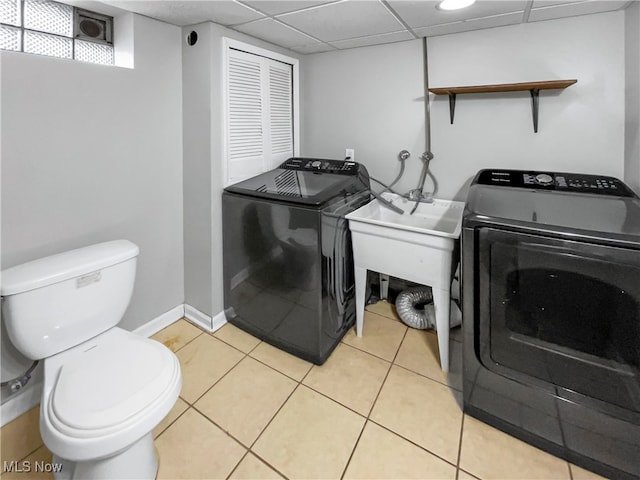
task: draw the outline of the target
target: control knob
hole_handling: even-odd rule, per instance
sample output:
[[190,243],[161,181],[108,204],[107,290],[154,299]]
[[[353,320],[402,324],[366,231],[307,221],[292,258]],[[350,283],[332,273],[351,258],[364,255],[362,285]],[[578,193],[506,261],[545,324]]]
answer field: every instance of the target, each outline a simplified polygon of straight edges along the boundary
[[539,174],[535,176],[535,179],[536,183],[543,185],[549,185],[553,183],[553,177],[547,174]]
[[322,164],[322,162],[318,160],[311,162],[311,167],[316,169],[320,169]]

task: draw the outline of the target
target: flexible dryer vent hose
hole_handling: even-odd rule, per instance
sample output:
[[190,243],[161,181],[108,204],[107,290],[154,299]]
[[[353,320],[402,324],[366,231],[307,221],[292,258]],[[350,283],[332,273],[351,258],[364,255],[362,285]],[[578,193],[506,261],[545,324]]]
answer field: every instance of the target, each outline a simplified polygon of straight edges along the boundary
[[397,312],[401,320],[407,325],[413,328],[420,329],[426,329],[435,328],[433,321],[428,318],[425,309],[418,310],[416,306],[422,304],[426,304],[433,301],[431,288],[427,287],[415,287],[401,292],[397,297],[395,304]]

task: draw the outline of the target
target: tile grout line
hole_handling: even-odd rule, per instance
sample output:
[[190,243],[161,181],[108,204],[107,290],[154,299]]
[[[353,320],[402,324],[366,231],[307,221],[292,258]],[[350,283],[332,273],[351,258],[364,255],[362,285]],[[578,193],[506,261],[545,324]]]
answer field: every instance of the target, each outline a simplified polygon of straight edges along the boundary
[[365,429],[368,422],[368,418],[365,418],[365,420],[363,424],[357,439],[356,440],[354,444],[348,459],[346,463],[342,473],[339,478],[342,480],[346,474],[347,471],[349,467],[350,463],[357,448],[361,439]]
[[[250,448],[245,446],[245,444],[241,440],[237,438],[221,425],[212,419],[197,407],[193,405],[189,408],[191,408],[209,422],[238,444],[248,452]],[[237,463],[239,464],[241,460]]]
[[394,366],[398,356],[398,355],[407,336],[409,330],[406,328],[402,338],[395,353],[393,360],[391,362]]
[[[456,469],[456,480],[458,473],[458,465],[451,462],[445,459],[439,455],[416,443],[400,434],[377,422],[370,417],[387,380],[393,366],[396,366],[408,371],[419,375],[430,380],[435,381],[435,380],[396,364],[395,362],[403,343],[406,338],[408,331],[408,327],[404,333],[402,340],[400,342],[393,359],[389,366],[388,370],[369,411],[366,417],[365,422],[358,438],[354,445],[353,449],[341,477],[343,479],[355,452],[368,421],[380,427],[398,437],[403,439],[424,451],[430,454],[452,466]],[[461,443],[459,443],[458,462],[459,464],[459,455]],[[376,358],[381,358],[374,355],[365,351]],[[452,388],[449,384],[445,386]],[[344,344],[350,346],[352,345]],[[436,381],[436,383],[441,383]]]
[[[224,340],[215,336],[215,332],[207,332],[203,330],[184,344],[179,347],[174,353],[178,352],[194,341],[204,333],[212,337],[233,348],[243,354],[242,358],[240,359],[202,394],[196,400],[191,403],[182,397],[180,397],[185,403],[187,408],[182,412],[154,438],[158,438],[191,408],[206,418],[240,444],[244,446],[238,439],[229,434],[206,415],[194,406],[194,405],[233,370],[247,357],[256,361],[294,381],[298,384],[283,403],[273,416],[269,422],[262,430],[260,434],[247,450],[242,458],[234,468],[234,471],[239,464],[246,456],[248,452],[256,453],[250,449],[254,446],[258,439],[288,401],[301,384],[302,385],[328,399],[329,400],[338,404],[358,415],[365,418],[365,422],[352,451],[343,473],[344,475],[362,435],[367,422],[370,420],[370,416],[387,379],[393,365],[394,365],[402,345],[408,333],[407,327],[395,352],[393,360],[390,362],[386,359],[378,356],[372,353],[341,341],[345,345],[366,354],[389,363],[388,369],[370,409],[366,417],[360,413],[325,394],[303,383],[312,370],[315,365],[311,366],[300,380],[296,380],[273,367],[249,355],[255,351],[262,342],[261,340],[247,352]],[[397,365],[406,370],[442,384],[436,380],[401,366]],[[35,449],[27,454],[24,458],[28,457],[44,446],[43,442]],[[373,312],[369,312],[392,321],[398,320]],[[177,321],[183,320],[187,321],[190,325],[197,327],[183,318]],[[397,432],[389,431],[402,438]],[[416,446],[428,452],[429,451],[418,445]],[[444,386],[454,388],[447,384]],[[257,457],[264,461],[261,457]],[[383,425],[380,426],[386,429]]]
[[[285,478],[289,478],[277,469],[275,468],[253,450],[253,448],[260,438],[296,391],[301,387],[304,387],[320,395],[330,401],[348,410],[365,419],[365,421],[351,453],[341,477],[342,478],[347,469],[352,456],[366,425],[367,417],[347,406],[310,386],[303,383],[306,378],[317,365],[313,365],[304,375],[300,380],[295,380],[297,385],[262,430],[256,439],[252,444],[249,449],[253,454]],[[381,358],[367,352],[363,352],[375,358]],[[389,364],[389,370],[391,367],[391,363],[384,359],[381,359]],[[270,366],[269,367],[282,374],[283,373]],[[384,380],[381,385],[381,389],[384,382]],[[350,345],[344,344],[350,347]]]
[[[404,332],[402,340],[399,343],[392,362],[360,348],[341,341],[345,346],[353,348],[361,352],[369,355],[377,359],[383,360],[389,364],[388,370],[369,411],[366,417],[359,412],[324,393],[315,389],[312,387],[303,383],[303,382],[316,365],[312,366],[298,383],[316,393],[360,416],[365,418],[365,422],[343,471],[341,478],[345,475],[351,460],[366,426],[367,422],[370,421],[393,434],[407,441],[415,446],[454,467],[457,474],[457,465],[407,438],[400,434],[378,423],[370,418],[370,416],[393,366],[396,366],[453,390],[460,391],[453,387],[411,370],[394,363],[408,332],[408,326]],[[394,321],[395,320],[388,317],[383,318]],[[272,419],[272,421],[280,410],[279,409]],[[268,428],[268,424],[260,435]],[[281,407],[281,409],[288,400],[288,398]]]
[[227,480],[231,477],[238,468],[239,466],[249,454],[251,450],[247,449],[244,454],[233,468],[229,474],[225,477]]
[[[341,341],[345,345],[389,364],[385,377],[369,410],[368,414],[365,416],[360,413],[325,394],[303,383],[316,365],[312,365],[306,372],[300,380],[293,378],[274,367],[250,355],[256,350],[263,341],[259,342],[246,353],[234,345],[214,335],[215,332],[202,332],[175,351],[180,350],[200,336],[202,333],[206,333],[243,354],[242,358],[237,362],[192,403],[183,399],[188,407],[159,434],[157,438],[162,434],[191,408],[229,436],[247,451],[235,466],[230,475],[237,469],[239,465],[250,452],[277,473],[287,479],[287,477],[253,450],[259,439],[284,407],[295,392],[301,385],[365,419],[365,421],[342,473],[341,478],[345,475],[366,426],[369,421],[397,436],[404,439],[415,446],[451,465],[452,463],[436,454],[371,419],[370,416],[393,366],[395,365],[403,369],[452,389],[458,391],[450,385],[438,381],[395,363],[402,345],[408,333],[408,328],[405,328],[402,339],[399,343],[392,361],[365,350]],[[258,436],[248,448],[240,441],[198,409],[195,404],[236,367],[240,363],[247,357],[298,383],[262,430]],[[398,320],[373,312],[369,312],[390,321]],[[458,448],[460,453],[461,443]]]
[[184,400],[185,399],[181,399],[186,403],[187,403],[187,408],[182,412],[172,421],[159,433],[153,438],[154,441],[162,435],[180,418],[189,410],[189,409],[193,407]]
[[[299,388],[303,381],[313,368],[314,364],[307,371],[300,380],[292,377],[257,358],[249,355],[259,347],[259,345],[266,342],[261,340],[247,353],[240,351],[246,355],[237,363],[199,398],[196,402],[210,390],[243,360],[248,357],[264,366],[285,377],[291,380],[297,384],[295,387],[276,411],[249,447],[245,447],[243,443],[228,432],[193,405],[192,408],[202,415],[208,420],[219,428],[236,441],[247,450],[242,458],[234,468],[230,475],[236,470],[239,465],[249,452],[285,479],[289,479],[286,475],[253,450],[253,448],[260,438],[294,393]],[[239,351],[237,347],[217,337],[215,338],[232,347]],[[210,335],[214,336],[212,332]]]
[[267,423],[256,438],[248,448],[253,452],[253,448],[256,444],[260,438],[271,424],[275,418],[281,411],[293,395],[298,389],[302,383],[298,383],[296,386],[287,397]]
[[[278,373],[296,382],[297,384],[273,415],[250,446],[248,450],[259,459],[275,471],[285,479],[289,478],[282,472],[269,463],[269,462],[253,450],[254,447],[276,417],[282,410],[289,400],[302,384],[302,382],[313,368],[314,364],[307,371],[300,380],[294,379],[273,367],[262,362],[258,359],[251,357],[256,361],[264,365]],[[252,351],[255,350],[256,346]]]
[[259,434],[250,446],[248,450],[254,455],[284,478],[287,479],[289,478],[282,472],[269,463],[268,461],[253,450],[254,447],[261,437],[284,407],[293,395],[298,389],[302,384],[300,380],[296,386],[291,392],[285,400],[276,411],[263,428]]
[[393,365],[406,371],[417,375],[423,378],[434,382],[449,389],[462,394],[462,389],[459,389],[449,384],[441,382],[426,375],[422,374],[402,365],[396,364],[394,363]]
[[[299,380],[283,372],[259,359],[248,354],[249,357],[254,360],[271,369],[280,374],[297,383],[300,383],[302,380]],[[305,378],[308,373],[307,371],[303,377],[303,379]],[[311,369],[310,367],[309,372]]]
[[[258,455],[250,447],[246,447],[244,443],[234,436],[227,430],[213,420],[195,406],[190,407],[207,421],[213,425],[238,444],[241,448],[245,449],[245,453],[243,455],[226,478],[229,478],[247,456],[250,453],[257,457],[261,461],[267,465],[267,466],[286,479],[289,479],[264,459]],[[258,437],[264,432],[264,428]],[[252,445],[255,444],[255,440]]]
[[464,428],[464,423],[465,419],[464,410],[463,411],[460,432],[459,448],[458,449],[456,468],[456,479],[458,479],[460,470],[460,466],[462,449],[463,436]]
[[[39,446],[32,451],[31,451],[18,461],[20,461],[21,462],[31,455],[32,455],[44,446],[44,447],[48,449],[44,443],[42,442]],[[3,475],[4,473],[4,468],[2,471]]]
[[436,453],[418,444],[414,441],[404,436],[399,433],[392,430],[388,427],[380,423],[373,419],[369,418],[368,421],[389,432],[397,436],[418,448],[423,451],[431,455],[453,467],[454,469],[458,469],[457,468],[456,464]]
[[[158,342],[162,344],[171,351],[175,354],[182,349],[193,342],[197,338],[206,332],[198,327],[192,324],[186,320],[183,316],[182,318],[161,330],[157,332],[153,335],[148,338]],[[174,351],[169,347],[159,340],[152,339],[154,336],[176,324],[183,320],[200,331],[198,334],[189,340],[183,345],[182,345]]]
[[202,393],[202,394],[195,399],[190,405],[193,406],[200,400],[213,388],[224,378],[240,363],[249,355],[241,351],[234,347],[233,348],[243,354],[243,357],[238,360],[237,362],[233,364],[231,368],[228,370]]
[[306,377],[313,369],[313,368],[308,371],[304,378],[300,381],[301,385],[337,404],[362,417],[367,420],[373,408],[390,370],[393,364],[387,360],[381,358],[362,350],[353,347],[348,344],[343,344],[347,347],[353,348],[357,350],[362,353],[369,355],[376,359],[381,360],[389,364],[387,371],[374,400],[367,414],[365,415],[357,411],[353,408],[349,406],[344,404],[338,400],[333,398],[327,394],[309,385],[302,383]]
[[[395,435],[405,440],[424,451],[449,464],[456,468],[456,476],[457,474],[457,465],[456,465],[437,454],[407,438],[399,433],[394,431],[370,418],[372,412],[379,398],[379,396],[387,380],[392,368],[395,366],[437,383],[442,384],[430,378],[413,371],[395,363],[398,354],[407,335],[409,330],[407,328],[392,362],[374,402],[367,418],[367,420],[373,423]],[[447,387],[451,388],[448,384]]]
[[[365,428],[370,419],[370,416],[382,390],[391,370],[393,366],[393,362],[390,362],[387,371],[383,380],[381,383],[377,393],[365,418],[365,421],[358,437],[354,445],[350,455],[345,466],[342,474],[340,478],[343,479],[349,467],[350,463],[362,437]],[[401,345],[404,340],[404,336],[400,344]],[[398,350],[401,349],[399,345]]]

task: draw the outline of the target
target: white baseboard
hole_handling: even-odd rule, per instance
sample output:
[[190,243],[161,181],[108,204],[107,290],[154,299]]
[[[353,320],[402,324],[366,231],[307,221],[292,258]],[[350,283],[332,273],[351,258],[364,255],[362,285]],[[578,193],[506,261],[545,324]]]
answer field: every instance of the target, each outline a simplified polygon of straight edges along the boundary
[[8,398],[0,407],[0,428],[39,404],[42,396],[42,380],[30,383],[18,393],[13,396]]
[[190,321],[200,328],[208,332],[212,332],[212,318],[206,314],[191,306],[192,305],[184,304],[185,313],[185,317]]
[[132,332],[145,337],[149,337],[185,316],[185,306],[182,304],[175,307],[169,311],[142,325]]
[[213,331],[216,331],[227,323],[227,320],[225,315],[223,311],[216,314],[213,318],[212,327],[213,325]]
[[208,315],[185,303],[185,317],[190,321],[200,328],[210,333],[214,332],[226,324],[226,318],[223,312],[216,314],[213,318]]

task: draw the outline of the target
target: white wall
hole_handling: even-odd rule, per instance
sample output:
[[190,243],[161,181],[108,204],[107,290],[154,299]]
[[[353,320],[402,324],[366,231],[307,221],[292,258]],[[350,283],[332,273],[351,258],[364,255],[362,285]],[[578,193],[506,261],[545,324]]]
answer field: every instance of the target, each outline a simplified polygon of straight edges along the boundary
[[[211,39],[212,24],[205,24],[192,27],[184,28],[182,32],[183,118],[183,143],[184,238],[185,303],[210,316],[213,292],[212,281],[212,231],[211,227],[212,209],[212,176],[211,123],[212,67],[211,50],[213,46]],[[191,30],[198,32],[198,40],[194,46],[187,46],[185,38]]]
[[[429,39],[429,80],[432,87],[578,78],[577,84],[559,92],[540,92],[539,132],[533,133],[529,92],[503,94],[458,96],[454,124],[450,126],[448,97],[431,95],[432,171],[439,183],[438,197],[464,199],[468,182],[479,168],[499,167],[599,173],[622,177],[624,161],[624,11],[447,35]],[[422,41],[416,41],[311,55],[304,62],[304,98],[303,154],[341,158],[345,147],[356,148],[356,160],[364,163],[375,177],[388,182],[394,178],[398,168],[397,152],[406,147],[412,154],[399,190],[405,191],[415,187],[421,166],[418,156],[425,150],[424,131]]]
[[135,69],[96,65],[42,56],[4,51],[0,52],[1,70],[1,189],[1,268],[5,268],[40,257],[102,241],[123,238],[131,240],[140,247],[137,276],[133,298],[120,326],[132,330],[182,303],[184,298],[182,222],[182,100],[180,28],[139,16],[132,17],[135,40]]
[[625,102],[626,107],[625,116],[625,171],[624,180],[640,196],[640,2],[635,2],[625,10],[625,67],[626,71]]
[[223,266],[221,197],[223,189],[223,102],[222,65],[223,37],[227,37],[295,58],[299,58],[295,53],[212,23],[206,23],[183,28],[183,39],[192,30],[197,32],[199,39],[195,46],[189,46],[183,41],[184,130],[185,137],[184,154],[185,194],[184,212],[185,264],[185,303],[210,316],[221,315],[223,308]]

